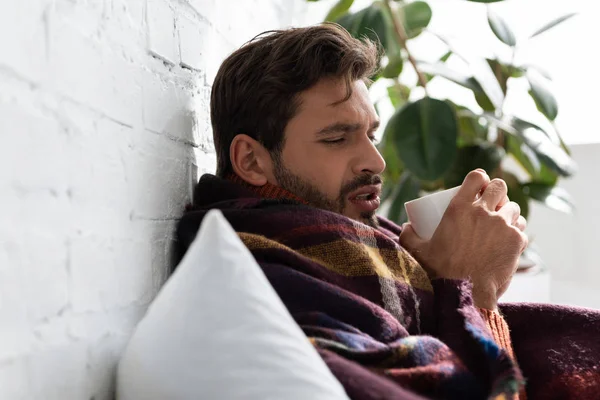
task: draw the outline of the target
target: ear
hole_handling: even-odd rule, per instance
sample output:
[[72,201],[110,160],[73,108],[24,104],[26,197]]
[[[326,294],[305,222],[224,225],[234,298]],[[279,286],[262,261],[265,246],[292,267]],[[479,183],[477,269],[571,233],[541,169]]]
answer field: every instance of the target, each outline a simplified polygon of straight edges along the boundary
[[272,161],[269,153],[259,142],[247,135],[243,134],[239,134],[233,138],[230,148],[230,159],[234,172],[241,178],[248,183],[255,186],[264,186],[272,177]]

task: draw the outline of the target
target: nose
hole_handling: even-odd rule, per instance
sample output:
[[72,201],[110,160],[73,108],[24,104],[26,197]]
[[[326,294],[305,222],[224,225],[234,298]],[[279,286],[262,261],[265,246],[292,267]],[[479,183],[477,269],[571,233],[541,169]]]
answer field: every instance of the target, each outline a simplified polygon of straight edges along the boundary
[[369,138],[365,136],[366,146],[364,144],[358,147],[356,155],[356,161],[353,166],[353,171],[355,175],[370,174],[380,174],[385,170],[386,164],[374,143]]

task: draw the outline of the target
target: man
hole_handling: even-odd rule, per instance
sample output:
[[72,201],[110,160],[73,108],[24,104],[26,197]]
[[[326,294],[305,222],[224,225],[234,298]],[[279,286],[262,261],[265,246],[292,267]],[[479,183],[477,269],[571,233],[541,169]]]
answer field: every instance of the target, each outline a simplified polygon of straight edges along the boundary
[[[385,163],[374,145],[374,133],[380,123],[367,92],[368,79],[377,67],[377,48],[372,42],[355,40],[338,25],[327,24],[314,27],[267,32],[246,44],[224,61],[214,82],[211,101],[211,115],[217,158],[217,176],[204,175],[196,188],[194,202],[179,224],[178,236],[182,254],[190,244],[207,209],[219,207],[251,251],[284,303],[352,398],[371,399],[458,398],[525,398],[523,374],[528,381],[527,394],[532,398],[592,398],[598,394],[600,377],[599,356],[573,354],[574,347],[600,351],[600,340],[591,339],[590,334],[600,334],[600,314],[547,306],[512,306],[501,309],[511,326],[516,358],[507,323],[498,309],[498,299],[509,285],[521,253],[527,245],[526,224],[517,204],[509,201],[505,182],[490,178],[482,169],[470,172],[430,241],[419,238],[408,223],[403,229],[376,215]],[[549,333],[549,318],[559,315],[562,324]],[[588,335],[577,334],[571,325],[585,323]],[[539,325],[527,329],[527,322],[535,320]],[[563,358],[552,360],[553,350]],[[562,365],[568,359],[575,367]]]

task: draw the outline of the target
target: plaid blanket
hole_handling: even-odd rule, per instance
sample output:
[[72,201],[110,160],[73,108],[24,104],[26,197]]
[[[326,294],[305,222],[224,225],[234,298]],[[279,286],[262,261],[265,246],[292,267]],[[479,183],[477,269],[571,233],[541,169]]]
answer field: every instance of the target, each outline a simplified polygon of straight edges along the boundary
[[[380,228],[376,229],[339,215],[302,204],[299,199],[283,198],[275,193],[267,198],[240,184],[205,174],[196,188],[194,202],[180,221],[178,228],[179,251],[181,256],[192,241],[206,212],[214,207],[220,209],[252,253],[288,309],[352,399],[514,399],[523,382],[523,375],[511,357],[494,340],[480,313],[472,304],[470,283],[466,281],[430,280],[416,261],[398,245],[399,227],[382,218]],[[517,357],[527,382],[527,394],[530,399],[600,398],[600,313],[592,310],[572,309],[548,305],[503,305],[502,310],[509,323]]]

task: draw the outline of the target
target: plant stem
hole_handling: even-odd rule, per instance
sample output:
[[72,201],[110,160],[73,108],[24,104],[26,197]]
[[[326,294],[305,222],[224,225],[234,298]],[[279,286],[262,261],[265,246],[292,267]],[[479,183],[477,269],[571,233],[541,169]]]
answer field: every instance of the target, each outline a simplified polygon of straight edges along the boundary
[[391,0],[385,0],[383,2],[391,16],[397,38],[401,45],[405,50],[407,54],[408,59],[412,65],[417,75],[419,82],[425,91],[427,96],[427,81],[425,77],[419,69],[416,61],[408,49],[407,44],[408,39],[405,28],[402,21],[396,13],[394,13],[391,4]]
[[500,147],[505,148],[505,140],[504,131],[501,129],[496,129],[498,130],[497,135],[496,145]]

